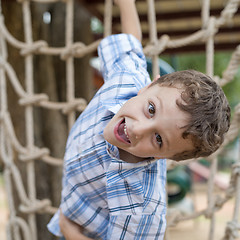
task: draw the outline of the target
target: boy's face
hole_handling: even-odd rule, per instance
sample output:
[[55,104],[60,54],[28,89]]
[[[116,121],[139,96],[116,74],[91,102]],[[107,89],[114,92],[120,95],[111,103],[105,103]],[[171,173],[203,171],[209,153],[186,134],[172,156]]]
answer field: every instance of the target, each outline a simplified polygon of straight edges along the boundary
[[176,103],[177,98],[181,101],[181,90],[176,88],[161,86],[157,84],[150,87],[149,86],[142,89],[137,96],[127,101],[107,125],[104,131],[104,137],[110,144],[114,145],[120,149],[138,157],[144,158],[148,157],[161,158],[170,158],[176,154],[185,151],[194,149],[191,139],[182,139],[183,128],[188,122],[188,114],[180,110]]

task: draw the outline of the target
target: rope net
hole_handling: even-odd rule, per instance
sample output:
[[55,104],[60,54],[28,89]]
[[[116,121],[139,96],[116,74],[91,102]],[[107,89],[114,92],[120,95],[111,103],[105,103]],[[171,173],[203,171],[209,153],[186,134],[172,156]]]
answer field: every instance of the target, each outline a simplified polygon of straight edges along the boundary
[[[20,230],[24,239],[37,240],[36,214],[53,214],[56,210],[49,199],[37,199],[35,173],[35,160],[39,160],[53,166],[62,166],[62,159],[52,157],[49,148],[38,148],[34,143],[33,108],[38,107],[53,110],[59,110],[66,115],[69,129],[74,122],[76,111],[82,111],[86,106],[86,100],[74,97],[74,58],[80,58],[95,51],[99,43],[99,40],[87,45],[81,42],[73,42],[73,18],[74,0],[64,0],[66,11],[66,38],[65,47],[60,48],[52,47],[44,40],[33,41],[30,4],[30,0],[17,0],[22,5],[25,41],[20,41],[12,36],[4,22],[4,16],[0,14],[0,146],[0,157],[4,165],[4,179],[7,191],[10,212],[7,235],[9,239],[20,239]],[[239,68],[240,62],[240,44],[235,50],[228,65],[221,78],[213,75],[214,37],[217,33],[219,28],[232,19],[238,8],[240,0],[229,0],[218,18],[209,15],[209,0],[202,1],[202,28],[190,36],[173,40],[167,34],[158,39],[157,35],[154,0],[147,0],[150,41],[144,48],[144,52],[147,56],[152,58],[153,66],[153,75],[159,74],[158,55],[168,48],[175,48],[202,41],[206,43],[206,73],[214,78],[218,84],[222,86],[233,80]],[[240,193],[240,159],[232,166],[230,183],[222,198],[213,194],[215,177],[217,172],[217,156],[222,152],[224,147],[238,136],[240,127],[240,102],[234,110],[230,129],[221,148],[208,158],[211,163],[211,173],[209,178],[207,195],[208,201],[208,207],[204,210],[186,216],[178,213],[172,214],[167,226],[175,226],[178,222],[203,216],[210,219],[209,240],[214,238],[215,214],[229,199],[234,199],[235,205],[232,220],[227,223],[223,239],[239,239],[240,225],[239,221]],[[33,58],[35,54],[46,55],[55,55],[65,61],[66,67],[66,85],[67,91],[66,102],[51,102],[48,95],[34,93],[34,71]],[[19,103],[25,110],[26,132],[26,145],[22,146],[16,135],[8,107],[7,96],[7,84],[11,85],[19,99]],[[25,89],[21,84],[13,68],[8,61],[6,42],[19,50],[25,61]],[[111,34],[112,20],[112,0],[105,0],[104,36]],[[16,154],[18,159],[25,164],[28,190],[24,187],[22,174],[14,161]],[[20,203],[17,207],[13,196],[13,186],[15,186]],[[59,2],[56,0],[31,0],[41,4]],[[27,221],[17,215],[17,209],[29,216]],[[168,169],[173,167],[177,164],[169,160]],[[180,164],[187,164],[195,160],[188,160]]]

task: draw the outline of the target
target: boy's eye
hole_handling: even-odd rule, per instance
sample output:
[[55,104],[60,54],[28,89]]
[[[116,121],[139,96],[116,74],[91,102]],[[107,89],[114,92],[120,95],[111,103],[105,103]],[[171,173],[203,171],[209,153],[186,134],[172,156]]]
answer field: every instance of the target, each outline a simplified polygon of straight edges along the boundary
[[148,110],[149,113],[152,118],[155,113],[155,106],[151,103],[149,103]]
[[156,140],[160,147],[162,146],[162,139],[160,135],[156,133],[155,136],[156,136]]

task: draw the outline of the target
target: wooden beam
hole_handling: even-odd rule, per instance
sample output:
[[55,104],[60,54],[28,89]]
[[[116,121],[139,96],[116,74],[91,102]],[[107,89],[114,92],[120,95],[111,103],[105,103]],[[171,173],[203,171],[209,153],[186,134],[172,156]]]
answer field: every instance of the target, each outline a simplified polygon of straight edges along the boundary
[[[201,18],[201,10],[196,10],[192,11],[177,12],[165,13],[156,13],[156,17],[157,21],[161,21],[161,20],[165,21],[170,20],[187,19],[192,18]],[[212,16],[216,16],[216,17],[220,16],[221,13],[223,9],[222,8],[220,9],[211,9],[210,11],[210,15]],[[141,22],[148,21],[148,18],[146,14],[140,14],[139,17]],[[119,23],[120,21],[120,17],[118,16],[113,16],[112,20],[114,24],[115,23]],[[235,15],[240,14],[240,7],[235,14]]]
[[[198,31],[200,29],[193,29],[189,30],[185,29],[187,30],[174,31],[170,31],[158,32],[158,38],[165,34],[169,35],[171,37],[175,37],[185,35],[190,35]],[[226,33],[239,33],[240,35],[240,26],[236,26],[232,27],[226,27],[220,28],[217,34]],[[143,38],[148,38],[148,33],[144,32],[143,34]]]

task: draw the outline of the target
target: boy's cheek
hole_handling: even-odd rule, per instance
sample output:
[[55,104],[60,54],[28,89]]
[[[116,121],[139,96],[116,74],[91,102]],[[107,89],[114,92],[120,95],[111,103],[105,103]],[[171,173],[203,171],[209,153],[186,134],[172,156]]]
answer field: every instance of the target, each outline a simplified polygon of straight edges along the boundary
[[108,131],[108,123],[104,129],[103,134],[105,140],[107,140],[108,133],[107,135]]

